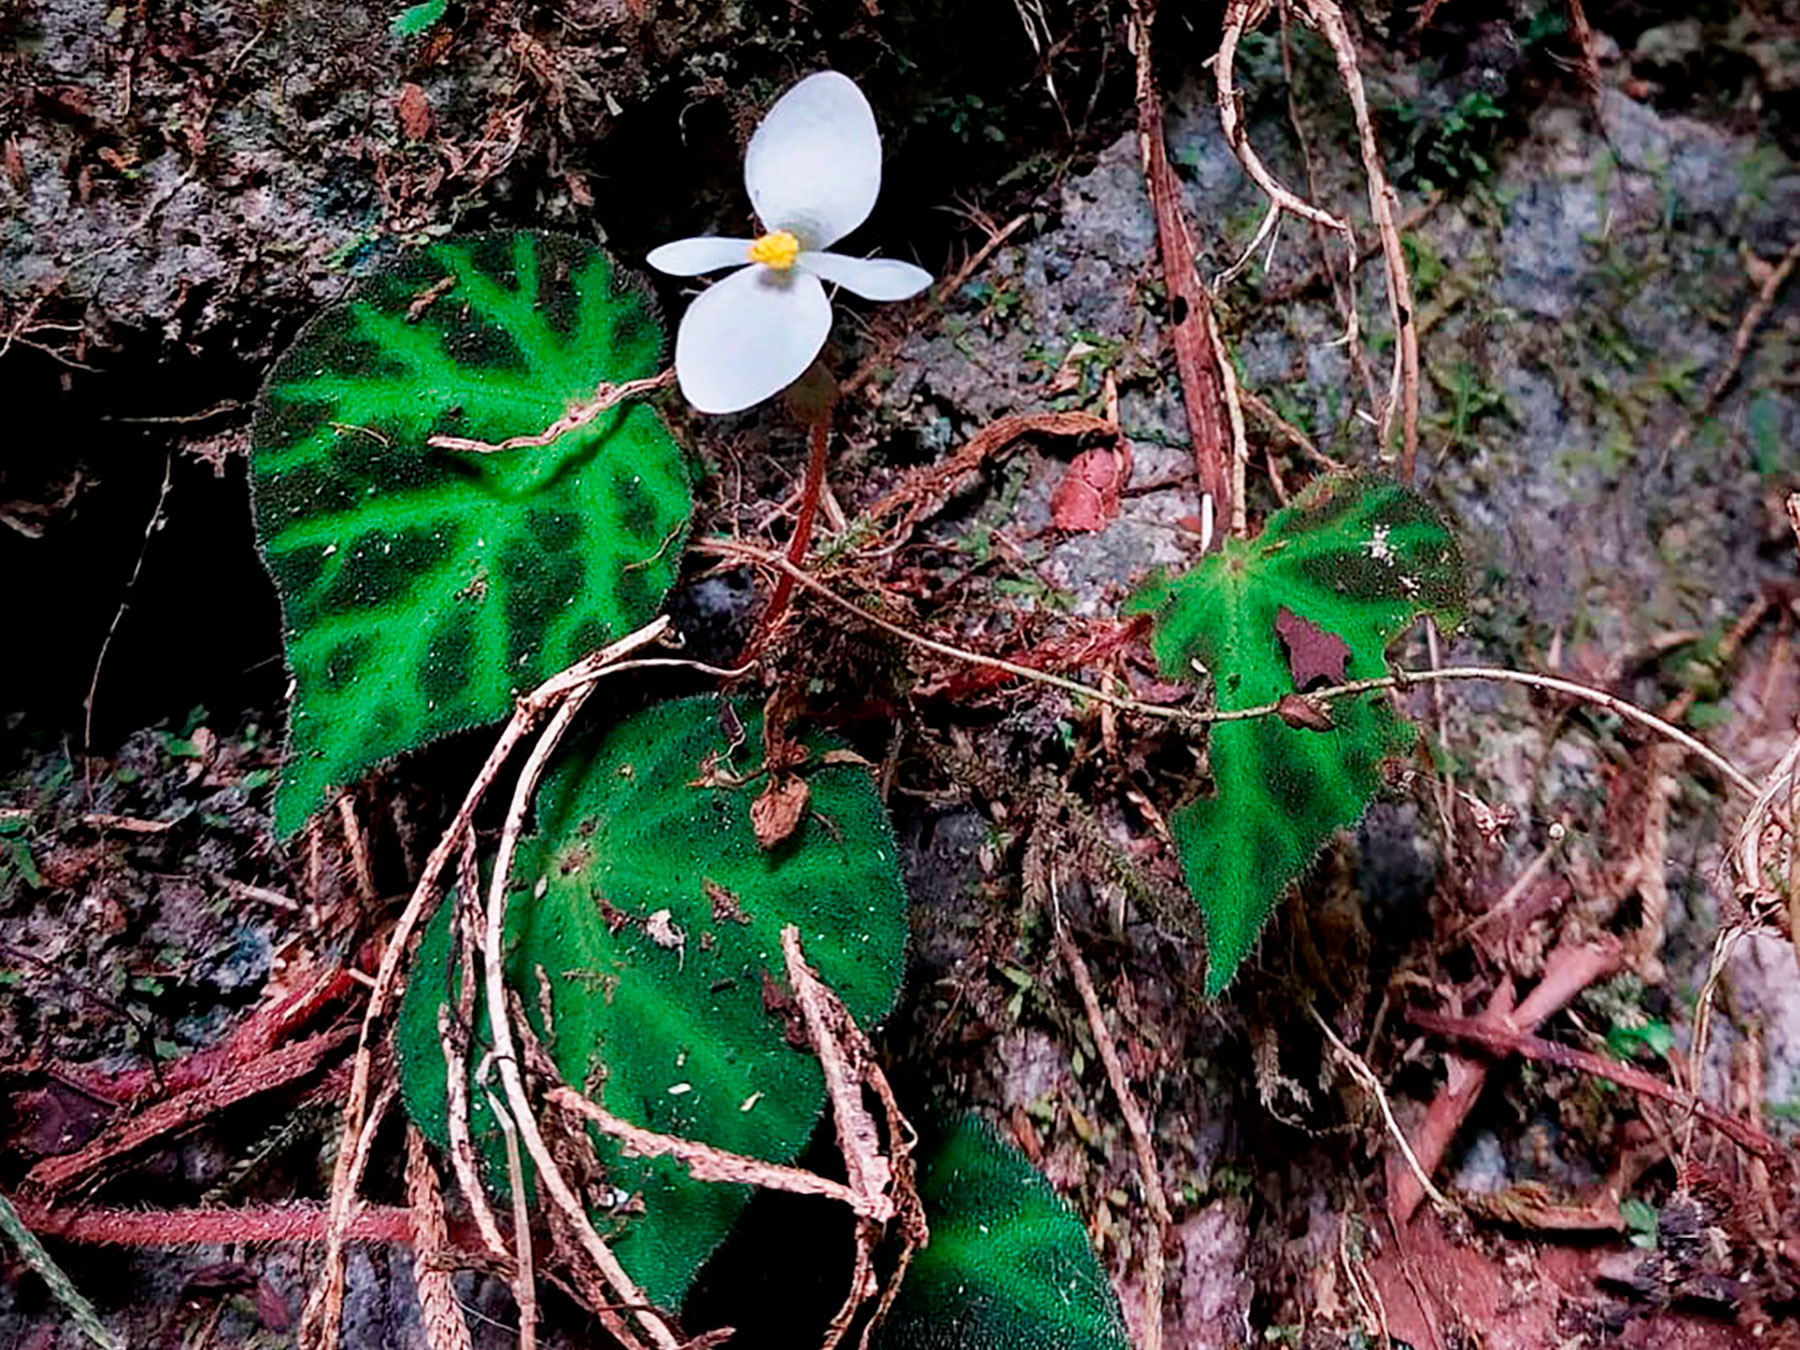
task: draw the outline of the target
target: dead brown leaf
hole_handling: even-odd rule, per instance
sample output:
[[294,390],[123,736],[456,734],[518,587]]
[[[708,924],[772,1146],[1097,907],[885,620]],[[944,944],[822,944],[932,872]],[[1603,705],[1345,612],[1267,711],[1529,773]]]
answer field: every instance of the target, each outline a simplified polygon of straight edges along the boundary
[[702,884],[711,903],[712,918],[715,923],[733,922],[747,925],[750,921],[743,909],[739,897],[727,888],[709,879],[705,879]]
[[1350,649],[1344,639],[1282,606],[1277,611],[1275,629],[1287,651],[1290,669],[1296,688],[1303,691],[1318,680],[1337,685],[1344,680]]
[[16,138],[10,136],[4,145],[3,160],[5,173],[16,191],[24,193],[28,190],[30,181],[24,164],[21,150]]
[[408,82],[403,84],[396,102],[396,112],[403,135],[409,140],[422,140],[430,135],[433,124],[432,112],[425,91],[416,83]]
[[752,804],[750,812],[752,827],[759,845],[766,850],[774,848],[792,835],[805,813],[811,790],[804,779],[792,774],[774,774],[764,789]]
[[1320,701],[1298,694],[1285,694],[1276,702],[1276,715],[1291,728],[1324,732],[1333,730],[1335,725],[1329,706]]
[[1050,504],[1053,524],[1058,529],[1073,532],[1096,532],[1103,529],[1115,519],[1120,509],[1123,490],[1131,468],[1129,451],[1097,447],[1078,453],[1054,490]]

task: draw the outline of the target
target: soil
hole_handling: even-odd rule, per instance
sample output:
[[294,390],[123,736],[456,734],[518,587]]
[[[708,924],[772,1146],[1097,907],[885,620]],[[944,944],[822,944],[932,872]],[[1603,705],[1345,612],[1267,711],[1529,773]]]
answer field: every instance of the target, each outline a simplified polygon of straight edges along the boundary
[[[244,478],[250,398],[297,326],[393,251],[451,230],[528,222],[602,239],[630,262],[664,238],[744,225],[735,143],[791,75],[828,63],[861,79],[885,128],[889,175],[866,246],[949,274],[1006,221],[1026,219],[946,300],[841,320],[827,359],[840,377],[872,372],[838,415],[829,484],[848,516],[1008,413],[1116,408],[1133,466],[1115,518],[1095,532],[1062,529],[1053,504],[1079,445],[1036,437],[990,462],[891,559],[829,564],[938,640],[1013,658],[1097,631],[1148,571],[1197,557],[1200,504],[1137,134],[1123,16],[1096,5],[911,6],[464,5],[424,35],[401,37],[375,8],[0,2],[0,369],[21,429],[0,451],[0,556],[15,643],[0,674],[0,1081],[8,1195],[33,1165],[71,1151],[320,970],[369,958],[490,739],[480,732],[407,758],[356,791],[356,849],[336,819],[281,847],[267,824],[286,690],[275,593],[257,563]],[[1057,949],[1035,869],[1048,857],[1147,1115],[1170,1204],[1164,1345],[1420,1346],[1791,1344],[1800,1273],[1792,1157],[1760,1171],[1685,1116],[1563,1065],[1503,1057],[1436,1177],[1458,1209],[1389,1219],[1396,1153],[1377,1102],[1322,1039],[1313,1011],[1366,1060],[1408,1135],[1463,1064],[1404,1010],[1475,1014],[1502,979],[1530,989],[1559,936],[1650,933],[1648,948],[1539,1031],[1573,1048],[1610,1050],[1793,1143],[1800,1124],[1800,974],[1789,933],[1744,926],[1727,856],[1744,805],[1718,777],[1609,715],[1506,684],[1452,683],[1402,699],[1429,738],[1362,823],[1327,849],[1223,1000],[1199,998],[1204,957],[1161,817],[1200,781],[1199,753],[1175,737],[1015,686],[946,695],[951,675],[803,597],[767,654],[882,772],[906,860],[914,932],[907,992],[878,1044],[909,1109],[974,1108],[1000,1124],[1082,1216],[1140,1338],[1147,1227],[1131,1143]],[[1589,99],[1560,4],[1361,12],[1359,53],[1405,228],[1423,355],[1420,487],[1455,522],[1469,567],[1471,614],[1435,660],[1557,673],[1672,715],[1760,781],[1795,732],[1795,542],[1781,504],[1800,484],[1800,292],[1784,286],[1737,355],[1742,317],[1796,237],[1800,8],[1781,2],[1693,17],[1638,0],[1588,4],[1603,87]],[[1324,263],[1342,250],[1291,219],[1217,302],[1241,385],[1336,461],[1388,470]],[[52,1245],[56,1258],[129,1344],[291,1344],[318,1248],[248,1242],[182,1249]],[[328,1191],[342,1060],[226,1110],[81,1194],[117,1207],[320,1202]],[[1324,41],[1296,28],[1288,80],[1274,17],[1238,54],[1248,136],[1280,179],[1374,238],[1350,114]],[[1168,143],[1205,281],[1236,263],[1265,206],[1221,135],[1208,68],[1219,25],[1210,5],[1157,26]],[[734,419],[675,418],[707,484],[696,529],[780,545],[805,436],[779,401]],[[344,1344],[426,1346],[404,1247],[353,1248]],[[694,563],[669,609],[699,660],[731,661],[762,610],[755,578]],[[37,1279],[12,1262],[0,1283],[0,1347],[84,1344]],[[1269,420],[1250,418],[1251,528],[1321,469]],[[1376,383],[1386,383],[1389,322],[1378,253],[1357,272],[1356,304]],[[478,1345],[513,1343],[505,1284],[460,1274]],[[550,1296],[547,1344],[592,1343],[585,1313]],[[347,989],[312,1009],[295,1036],[349,1023],[359,1005]],[[597,718],[669,691],[643,682],[595,700]],[[1396,655],[1415,668],[1435,659],[1420,631]],[[1720,642],[1767,598],[1741,642]]]

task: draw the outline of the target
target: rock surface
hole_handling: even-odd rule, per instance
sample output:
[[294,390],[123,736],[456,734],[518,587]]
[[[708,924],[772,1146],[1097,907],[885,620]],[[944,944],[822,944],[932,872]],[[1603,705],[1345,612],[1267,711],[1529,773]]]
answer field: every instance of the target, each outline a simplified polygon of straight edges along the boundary
[[[1532,96],[1516,42],[1483,27],[1435,83],[1394,53],[1369,59],[1377,103],[1428,120],[1479,95],[1506,103],[1511,131],[1497,144],[1392,137],[1403,210],[1426,200],[1420,177],[1486,148],[1496,167],[1455,185],[1407,232],[1424,350],[1421,483],[1461,527],[1476,600],[1445,661],[1554,667],[1655,705],[1673,684],[1702,690],[1707,733],[1755,775],[1780,756],[1795,713],[1792,657],[1761,634],[1732,673],[1657,655],[1669,631],[1718,636],[1768,583],[1792,579],[1792,543],[1771,503],[1800,479],[1800,403],[1793,394],[1800,300],[1784,291],[1715,410],[1701,406],[1745,306],[1800,215],[1800,176],[1783,152],[1721,120],[1663,110],[1608,83],[1599,135],[1576,90]],[[590,233],[627,212],[607,171],[678,153],[668,127],[619,159],[603,148],[724,83],[753,104],[752,78],[888,32],[847,3],[757,37],[749,7],[589,5],[580,23],[544,32],[485,8],[453,37],[397,38],[376,10],[202,5],[168,33],[93,0],[46,0],[11,53],[0,259],[0,330],[52,347],[60,361],[158,361],[183,348],[232,367],[238,396],[313,303],[339,294],[360,260],[448,226],[528,219]],[[1336,1217],[1371,1202],[1331,1188],[1377,1167],[1361,1146],[1383,1132],[1290,993],[1310,947],[1350,1044],[1363,1044],[1366,995],[1398,967],[1423,981],[1441,888],[1495,900],[1562,826],[1557,875],[1592,882],[1625,848],[1607,801],[1645,752],[1606,717],[1559,714],[1514,689],[1466,684],[1412,706],[1450,731],[1441,756],[1501,828],[1476,856],[1446,848],[1428,779],[1370,814],[1354,845],[1330,851],[1228,1004],[1204,1009],[1188,994],[1202,958],[1195,938],[1105,880],[1060,893],[1085,940],[1122,1053],[1150,1112],[1176,1223],[1168,1248],[1170,1345],[1274,1340],[1308,1320],[1341,1236]],[[1003,540],[1008,588],[977,593],[963,637],[1002,643],[1019,613],[1052,624],[1109,616],[1150,567],[1186,565],[1198,545],[1186,417],[1163,329],[1155,224],[1122,105],[1086,159],[1034,205],[1038,219],[898,347],[832,480],[852,512],[910,464],[939,458],[1001,414],[1102,405],[1110,374],[1135,468],[1117,520],[1093,534],[1055,531],[1051,503],[1069,451],[1037,444],[1019,450],[921,532],[938,555],[967,559]],[[936,783],[894,798],[914,903],[914,989],[886,1039],[921,1097],[974,1106],[999,1120],[1082,1211],[1134,1317],[1145,1225],[1131,1144],[1047,933],[1012,867],[1039,806]],[[1320,243],[1287,221],[1270,256],[1221,291],[1221,317],[1245,386],[1339,460],[1381,460],[1330,289],[1311,282]],[[1681,767],[1662,868],[1670,897],[1661,986],[1609,988],[1585,1013],[1665,1018],[1684,1047],[1721,914],[1723,850],[1738,803]],[[131,907],[144,944],[189,946],[213,1007],[176,1022],[182,1046],[203,1041],[275,963],[276,923],[202,923],[206,892],[171,881]],[[1759,1019],[1772,1129],[1800,1103],[1800,986],[1788,944],[1755,936],[1732,953],[1732,1015],[1716,1020],[1706,1084],[1721,1101],[1743,1018]],[[1170,144],[1207,279],[1237,259],[1262,205],[1222,140],[1206,85],[1188,84],[1169,103]],[[1572,1188],[1596,1176],[1576,1121],[1509,1118],[1506,1105],[1471,1125],[1441,1179],[1481,1192],[1532,1179]],[[1299,48],[1321,202],[1362,221],[1367,203],[1323,48]],[[1053,709],[1000,707],[979,728],[987,767],[1066,766],[1085,726]],[[673,605],[705,660],[730,660],[758,606],[741,573],[698,580]],[[755,445],[768,491],[736,525],[761,530],[801,453],[775,412],[709,427],[702,441],[718,466]],[[417,1344],[404,1259],[357,1258],[350,1301],[360,1344]],[[1252,138],[1286,183],[1306,182],[1269,48],[1245,62]],[[705,187],[648,187],[654,219],[673,204],[721,224],[741,217],[733,160],[684,159]],[[1316,469],[1252,422],[1252,517]],[[90,917],[51,914],[13,896],[16,940],[57,961],[89,937]],[[1174,876],[1152,820],[1103,812],[1095,832],[1166,885]],[[130,1264],[130,1297],[169,1306],[206,1253]],[[1387,384],[1379,260],[1358,271],[1358,309],[1374,388]],[[1695,49],[1680,24],[1636,39],[1643,70],[1681,66]],[[1392,1046],[1392,1089],[1409,1121],[1438,1080]],[[1160,743],[1118,771],[1128,787],[1166,775],[1163,755],[1197,778],[1196,757]],[[49,1316],[33,1294],[0,1293],[0,1341]],[[296,1309],[305,1276],[280,1257],[268,1277]],[[44,407],[66,398],[54,361],[32,367]],[[1051,819],[1057,857],[1085,847],[1069,819]],[[240,819],[243,797],[180,803]],[[6,1002],[0,1031],[44,1037]],[[470,1297],[500,1321],[505,1300],[490,1283]],[[229,857],[195,854],[195,868],[233,875]],[[1529,933],[1506,958],[1533,974]],[[973,183],[936,185],[923,211]],[[214,426],[167,444],[215,443]],[[251,569],[247,534],[230,566]]]

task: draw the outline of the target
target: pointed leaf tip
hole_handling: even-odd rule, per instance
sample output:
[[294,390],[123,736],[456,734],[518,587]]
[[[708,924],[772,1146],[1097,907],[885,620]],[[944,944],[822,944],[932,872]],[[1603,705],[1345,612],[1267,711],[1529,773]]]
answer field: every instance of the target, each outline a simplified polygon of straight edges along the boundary
[[1380,786],[1382,761],[1410,750],[1416,736],[1380,691],[1333,700],[1327,710],[1297,697],[1320,680],[1333,684],[1385,675],[1387,644],[1422,614],[1454,627],[1463,606],[1462,556],[1450,529],[1422,497],[1393,484],[1349,474],[1320,481],[1271,519],[1257,540],[1233,540],[1180,577],[1151,579],[1127,607],[1157,615],[1153,644],[1166,677],[1192,683],[1197,666],[1212,675],[1217,705],[1224,712],[1280,703],[1281,715],[1216,724],[1210,734],[1211,790],[1171,814],[1171,829],[1208,938],[1207,994],[1221,993],[1255,945],[1270,911],[1335,830],[1356,823]]
[[930,1232],[928,1244],[915,1257],[891,1313],[872,1339],[875,1350],[1128,1350],[1129,1345],[1115,1293],[1089,1242],[1083,1223],[1025,1157],[976,1116],[966,1116],[948,1123],[929,1125],[920,1133],[918,1185]]

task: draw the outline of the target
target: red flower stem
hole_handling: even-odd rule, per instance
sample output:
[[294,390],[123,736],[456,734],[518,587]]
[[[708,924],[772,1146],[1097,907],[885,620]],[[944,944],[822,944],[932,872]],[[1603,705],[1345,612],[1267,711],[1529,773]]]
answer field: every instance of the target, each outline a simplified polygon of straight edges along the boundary
[[[810,425],[810,451],[794,528],[786,553],[787,560],[797,567],[803,563],[810,546],[823,489],[834,400]],[[735,664],[741,668],[753,661],[789,606],[796,584],[793,574],[783,573],[753,635]]]

